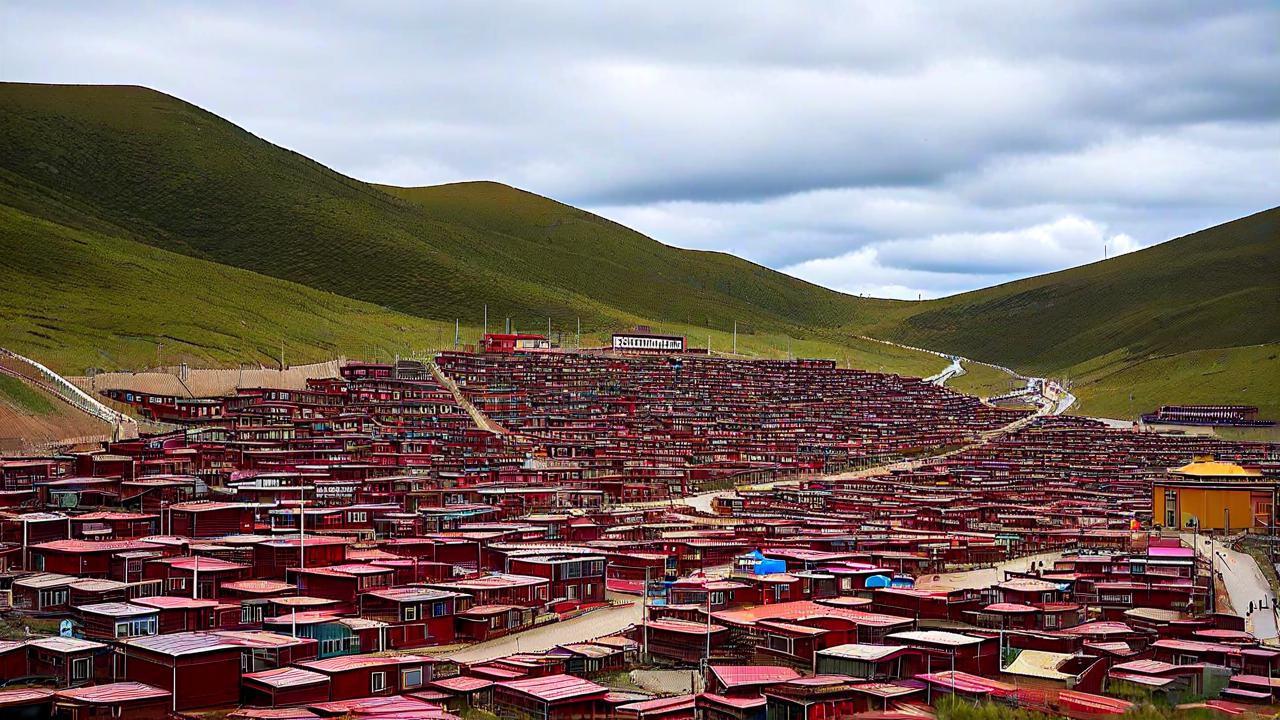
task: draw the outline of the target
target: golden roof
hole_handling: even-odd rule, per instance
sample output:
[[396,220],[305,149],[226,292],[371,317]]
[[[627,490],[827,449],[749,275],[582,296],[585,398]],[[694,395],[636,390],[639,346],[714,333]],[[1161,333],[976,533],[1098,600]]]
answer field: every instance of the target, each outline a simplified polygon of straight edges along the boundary
[[1184,476],[1203,477],[1259,477],[1263,474],[1257,470],[1248,469],[1233,463],[1210,460],[1199,460],[1177,468],[1170,469],[1171,473]]

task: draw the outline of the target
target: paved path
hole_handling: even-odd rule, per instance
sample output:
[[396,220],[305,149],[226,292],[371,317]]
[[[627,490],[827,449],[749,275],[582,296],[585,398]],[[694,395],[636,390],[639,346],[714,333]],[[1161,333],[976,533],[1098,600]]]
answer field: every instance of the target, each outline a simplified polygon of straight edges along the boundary
[[944,386],[948,380],[966,374],[965,370],[961,364],[961,359],[957,357],[951,357],[951,364],[941,372],[935,375],[925,379],[925,381],[939,386]]
[[473,662],[487,660],[520,652],[531,652],[547,650],[561,644],[583,641],[617,633],[634,624],[638,625],[641,621],[641,606],[636,597],[610,594],[610,598],[633,604],[598,609],[567,621],[547,624],[529,630],[471,646],[447,655],[450,659],[461,662]]
[[924,590],[983,589],[1004,580],[1004,571],[1025,571],[1029,569],[1032,562],[1043,561],[1046,568],[1051,568],[1054,562],[1065,556],[1065,551],[1055,551],[1005,561],[993,567],[966,571],[939,574],[935,580],[933,575],[923,575],[917,578],[915,587]]
[[[1194,538],[1198,540],[1197,551],[1203,558],[1212,546],[1214,567],[1221,575],[1221,581],[1230,599],[1233,613],[1246,617],[1246,629],[1262,641],[1278,637],[1276,614],[1270,586],[1254,558],[1246,553],[1237,552],[1215,539],[1210,546],[1203,535],[1197,538],[1192,534],[1181,534],[1184,544],[1191,545]],[[1265,597],[1269,608],[1263,610],[1258,607]],[[1249,602],[1254,603],[1255,612],[1249,613]]]

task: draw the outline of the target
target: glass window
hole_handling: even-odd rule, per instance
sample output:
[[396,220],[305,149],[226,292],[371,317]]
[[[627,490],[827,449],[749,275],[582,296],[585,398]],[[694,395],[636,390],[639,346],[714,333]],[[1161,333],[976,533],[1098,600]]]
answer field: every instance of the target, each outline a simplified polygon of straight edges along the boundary
[[402,689],[416,688],[422,685],[423,677],[423,671],[421,667],[415,668],[407,669],[402,672]]
[[386,672],[375,672],[371,674],[371,692],[379,692],[386,689]]

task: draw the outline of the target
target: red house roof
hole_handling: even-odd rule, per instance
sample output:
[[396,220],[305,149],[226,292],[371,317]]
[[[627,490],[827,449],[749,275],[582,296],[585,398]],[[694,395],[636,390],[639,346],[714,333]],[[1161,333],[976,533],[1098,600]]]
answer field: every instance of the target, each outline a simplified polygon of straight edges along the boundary
[[607,692],[607,688],[585,679],[564,674],[499,682],[498,685],[533,697],[548,703],[552,703],[579,698],[594,696],[602,696]]
[[58,699],[94,704],[114,704],[158,698],[166,698],[170,696],[170,691],[137,682],[118,682],[114,683],[62,690],[55,693]]

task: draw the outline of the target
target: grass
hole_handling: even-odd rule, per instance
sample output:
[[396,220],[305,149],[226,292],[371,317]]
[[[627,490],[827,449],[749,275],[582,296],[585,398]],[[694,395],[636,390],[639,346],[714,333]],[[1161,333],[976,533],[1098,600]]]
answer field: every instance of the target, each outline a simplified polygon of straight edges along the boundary
[[962,363],[965,374],[947,381],[947,386],[965,393],[982,397],[990,397],[1000,395],[1015,389],[1025,387],[1025,382],[1008,373],[1001,369],[975,362]]
[[198,365],[233,365],[238,361],[275,363],[283,341],[288,363],[328,360],[339,354],[386,358],[413,348],[440,347],[452,342],[453,326],[389,311],[364,303],[241,270],[176,254],[117,237],[61,226],[0,204],[0,248],[7,280],[0,283],[0,345],[28,354],[64,372],[81,372],[87,368],[132,368],[183,361]]
[[1280,209],[1273,209],[1110,260],[933,301],[892,306],[868,330],[869,334],[1009,366],[1027,374],[1046,375],[1071,380],[1081,401],[1078,412],[1131,419],[1162,404],[1240,402],[1257,405],[1273,416],[1280,414],[1280,371],[1274,353],[1280,338]]
[[1215,428],[1215,434],[1226,440],[1280,443],[1280,425],[1268,427],[1225,427]]
[[[159,344],[164,362],[187,357],[210,363],[272,360],[285,340],[287,356],[302,362],[342,353],[383,356],[451,344],[454,319],[477,335],[485,305],[493,328],[509,317],[519,329],[582,329],[596,339],[639,324],[688,335],[698,346],[709,333],[714,350],[727,350],[735,321],[744,355],[829,357],[866,368],[930,376],[946,364],[923,353],[880,347],[858,335],[884,338],[1074,381],[1085,411],[1130,417],[1163,403],[1243,401],[1276,411],[1274,360],[1246,348],[1280,343],[1280,208],[1110,260],[934,301],[912,302],[857,298],[822,288],[729,255],[673,248],[591,213],[497,183],[479,182],[420,188],[377,187],[340,174],[176,98],[140,87],[9,84],[0,84],[0,202],[4,210],[0,268],[0,310],[17,319],[0,331],[0,340],[67,369],[155,364]],[[1009,383],[997,370],[972,364],[953,387],[978,394],[999,394]]]
[[1200,404],[1233,403],[1257,405],[1265,418],[1280,418],[1280,362],[1280,344],[1199,350],[1145,359],[1109,358],[1075,368],[1073,391],[1080,401],[1072,413],[1106,417],[1133,418],[1162,404]]
[[5,402],[28,414],[41,415],[53,413],[56,409],[51,400],[25,383],[13,377],[6,375],[0,375],[0,402]]

